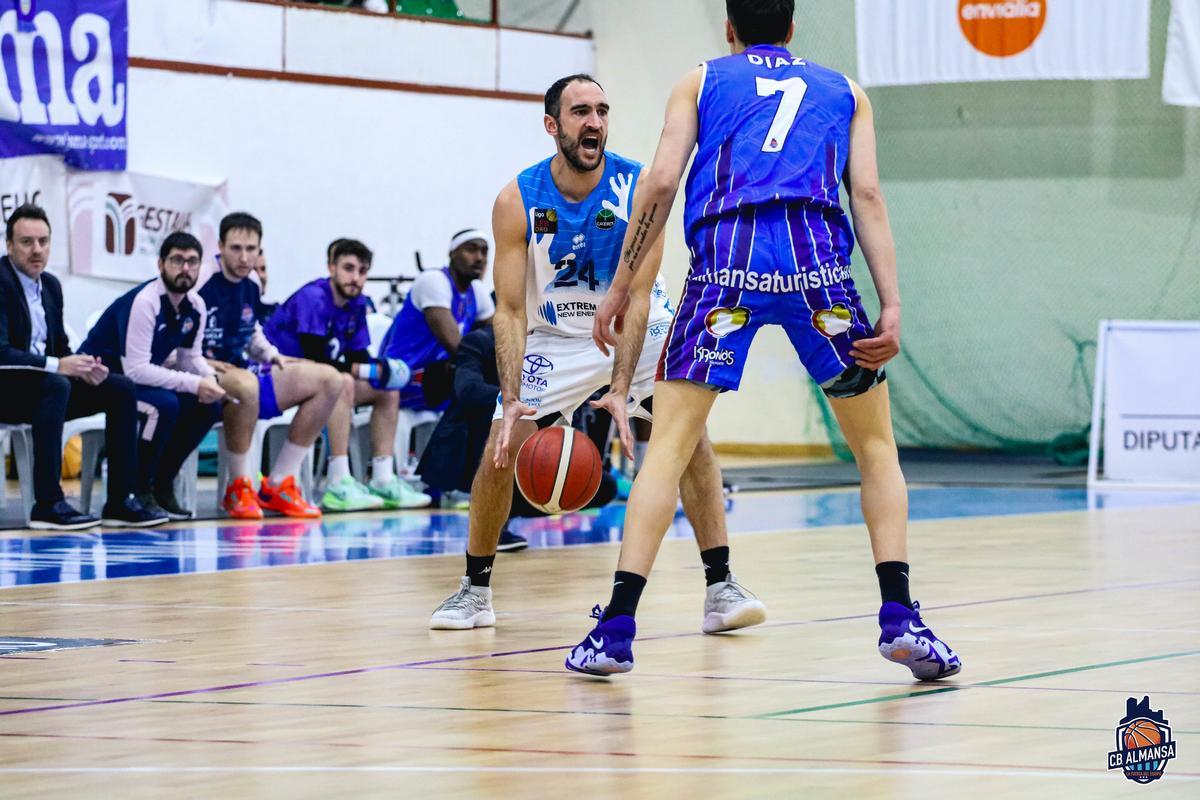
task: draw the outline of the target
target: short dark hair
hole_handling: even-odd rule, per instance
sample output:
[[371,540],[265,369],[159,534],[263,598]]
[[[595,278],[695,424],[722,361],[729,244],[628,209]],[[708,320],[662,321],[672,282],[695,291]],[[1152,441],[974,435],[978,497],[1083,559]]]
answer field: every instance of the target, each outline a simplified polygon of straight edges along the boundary
[[16,222],[22,219],[35,219],[45,222],[48,228],[50,228],[50,222],[44,209],[34,204],[27,203],[19,206],[15,209],[9,217],[6,224],[6,240],[11,242],[13,237],[14,228]]
[[331,247],[330,264],[334,263],[343,256],[352,256],[369,265],[372,263],[373,253],[367,246],[358,240],[350,239],[342,239],[335,242]]
[[159,254],[160,260],[165,260],[172,250],[195,250],[202,259],[203,255],[203,248],[199,240],[193,235],[184,231],[175,231],[166,237],[161,244]]
[[233,212],[224,216],[219,225],[219,241],[224,244],[227,233],[232,230],[248,230],[256,233],[261,241],[263,232],[261,221],[247,212]]
[[339,237],[330,242],[327,248],[327,262],[331,263],[335,260],[333,254],[336,247],[347,239]]
[[738,39],[745,45],[772,44],[785,40],[794,15],[795,0],[726,0],[727,16],[733,27]]
[[544,102],[545,114],[558,119],[561,109],[561,96],[566,87],[575,81],[591,82],[603,90],[602,86],[590,75],[583,73],[577,73],[556,80],[545,93]]

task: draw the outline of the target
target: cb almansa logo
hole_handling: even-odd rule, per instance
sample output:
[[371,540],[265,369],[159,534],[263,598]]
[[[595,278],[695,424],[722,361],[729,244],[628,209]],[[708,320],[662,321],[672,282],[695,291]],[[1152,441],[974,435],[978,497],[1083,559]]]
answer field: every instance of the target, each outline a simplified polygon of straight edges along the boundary
[[1139,703],[1133,698],[1127,698],[1127,712],[1115,728],[1117,749],[1108,753],[1108,769],[1122,769],[1126,778],[1139,783],[1148,783],[1161,778],[1168,761],[1176,756],[1176,743],[1162,711],[1151,709],[1147,695]]

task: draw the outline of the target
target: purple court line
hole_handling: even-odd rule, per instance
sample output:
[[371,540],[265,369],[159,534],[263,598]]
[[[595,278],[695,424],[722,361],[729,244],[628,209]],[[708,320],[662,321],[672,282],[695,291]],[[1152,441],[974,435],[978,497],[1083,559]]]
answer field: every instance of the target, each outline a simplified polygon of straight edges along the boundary
[[[436,665],[566,650],[574,644],[561,645],[427,660],[369,667],[363,667],[320,673],[222,685],[201,688],[63,704],[0,711],[0,716],[8,716],[160,699],[285,684],[311,680],[407,669]],[[1062,591],[928,607],[924,610],[962,607],[1073,595],[1155,587],[1180,583],[1198,582],[1200,578],[1192,578]],[[874,618],[875,614],[860,614],[813,620],[775,623],[774,627]],[[688,632],[645,637],[640,641],[651,641],[707,635],[702,633]],[[773,627],[768,623],[763,627]]]
[[165,664],[174,664],[178,661],[172,660],[162,660],[140,659],[118,659],[118,662],[127,663],[142,663]]
[[10,655],[6,655],[4,656],[0,656],[0,658],[6,659],[23,660],[49,660],[49,657],[24,656]]

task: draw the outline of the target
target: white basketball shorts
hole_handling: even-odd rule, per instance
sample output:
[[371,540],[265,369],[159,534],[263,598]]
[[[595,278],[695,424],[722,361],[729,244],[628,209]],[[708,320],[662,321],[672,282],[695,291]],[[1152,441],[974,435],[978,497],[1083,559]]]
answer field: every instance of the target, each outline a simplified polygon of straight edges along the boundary
[[[601,353],[590,337],[560,335],[536,329],[527,338],[521,378],[521,401],[537,410],[536,414],[525,419],[537,420],[555,414],[562,414],[568,421],[577,409],[594,393],[610,384],[614,358]],[[640,357],[631,384],[628,405],[630,415],[650,420],[651,414],[642,407],[642,402],[652,396],[657,366],[670,325],[670,319],[649,325]],[[502,418],[502,399],[498,397],[493,420]]]

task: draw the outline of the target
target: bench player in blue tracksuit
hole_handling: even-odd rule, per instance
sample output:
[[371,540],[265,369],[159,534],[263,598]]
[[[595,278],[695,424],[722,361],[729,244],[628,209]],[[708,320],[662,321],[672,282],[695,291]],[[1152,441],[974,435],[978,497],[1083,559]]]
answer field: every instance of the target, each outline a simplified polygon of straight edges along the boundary
[[177,471],[220,417],[222,402],[227,394],[216,372],[206,362],[201,352],[206,316],[204,302],[194,290],[202,255],[202,246],[192,234],[175,231],[162,242],[158,263],[159,277],[139,285],[114,301],[92,327],[80,351],[100,358],[112,373],[124,374],[134,382],[139,411],[143,418],[138,476],[135,491],[144,506],[155,511],[160,509],[175,519],[189,519],[191,511],[182,507],[171,488]]

